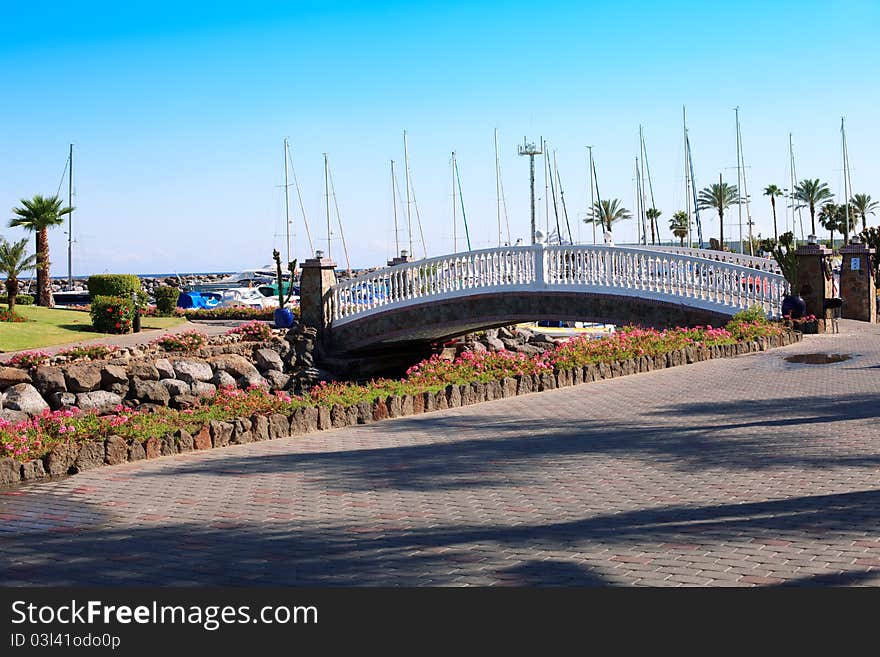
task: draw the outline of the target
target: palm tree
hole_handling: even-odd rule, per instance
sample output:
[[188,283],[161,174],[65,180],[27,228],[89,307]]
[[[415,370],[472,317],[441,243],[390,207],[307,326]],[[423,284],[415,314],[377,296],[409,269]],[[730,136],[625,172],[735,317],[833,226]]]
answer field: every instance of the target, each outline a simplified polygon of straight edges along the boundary
[[703,189],[699,194],[697,201],[699,209],[715,209],[719,215],[720,231],[720,249],[724,251],[724,240],[723,221],[724,211],[729,207],[738,203],[738,193],[737,186],[725,183],[719,179],[719,182]]
[[62,207],[62,201],[58,196],[46,197],[36,195],[31,199],[21,199],[22,207],[16,207],[11,211],[17,216],[10,220],[9,227],[22,227],[29,231],[36,233],[38,304],[45,306],[53,306],[49,276],[49,257],[48,228],[63,224],[63,217],[73,211],[73,207]]
[[862,231],[866,230],[866,218],[867,214],[874,214],[880,203],[873,201],[870,195],[866,194],[856,194],[851,197],[849,203],[860,217],[861,215],[862,225]]
[[816,235],[816,207],[821,205],[823,201],[831,200],[833,197],[827,184],[822,182],[818,179],[805,179],[795,186],[794,193],[794,197],[799,203],[796,208],[808,207],[811,215],[811,220],[812,234]]
[[684,247],[684,240],[687,236],[689,231],[688,220],[688,216],[686,212],[682,211],[676,211],[669,222],[669,227],[675,237],[680,238],[680,245]]
[[834,242],[834,235],[835,231],[843,231],[843,226],[840,222],[840,207],[831,201],[822,206],[818,214],[819,224],[824,228],[830,231],[831,248],[833,248]]
[[773,220],[774,240],[778,241],[776,206],[775,200],[777,196],[783,196],[783,191],[774,184],[769,184],[764,190],[764,195],[770,197]]
[[584,221],[587,223],[600,223],[605,231],[611,231],[613,223],[631,218],[630,212],[620,204],[619,199],[607,199],[595,202],[591,214]]
[[656,220],[663,214],[659,209],[651,207],[647,209],[645,213],[651,224],[651,241],[652,245],[656,243],[655,236],[655,229],[656,231],[656,239],[659,240],[659,224]]
[[7,291],[9,311],[14,311],[19,288],[18,278],[22,273],[34,269],[37,259],[35,254],[26,255],[28,240],[23,239],[15,243],[11,243],[0,237],[0,272],[6,276],[5,286]]

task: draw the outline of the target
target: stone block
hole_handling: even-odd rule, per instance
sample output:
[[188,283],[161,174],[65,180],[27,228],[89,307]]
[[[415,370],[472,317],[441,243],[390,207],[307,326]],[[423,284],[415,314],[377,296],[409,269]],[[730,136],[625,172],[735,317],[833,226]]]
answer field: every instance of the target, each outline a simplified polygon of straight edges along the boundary
[[65,377],[67,390],[74,393],[87,392],[98,389],[101,385],[102,373],[102,367],[92,364],[75,364],[67,367],[65,371]]
[[446,393],[447,403],[449,408],[456,408],[462,406],[461,390],[459,385],[451,384],[446,387]]
[[269,438],[274,439],[287,438],[290,434],[290,424],[287,416],[277,413],[269,415]]
[[141,362],[129,364],[127,369],[128,377],[147,381],[158,381],[160,377],[159,371],[155,365],[151,363]]
[[254,351],[254,359],[257,367],[262,371],[276,370],[281,371],[285,368],[281,357],[277,351],[266,348],[262,348]]
[[199,431],[193,434],[194,446],[194,450],[204,450],[211,449],[213,446],[211,435],[210,426],[203,426]]
[[251,418],[251,432],[253,441],[264,441],[269,439],[269,420],[265,415],[259,414],[254,414]]
[[31,481],[43,479],[48,476],[45,470],[43,462],[41,459],[35,459],[21,464],[21,479],[24,481]]
[[0,487],[8,487],[18,483],[22,480],[22,464],[10,457],[4,457],[0,459]]
[[373,411],[372,404],[367,401],[362,401],[357,404],[357,417],[356,419],[358,424],[367,424],[373,422]]
[[100,390],[84,393],[80,393],[76,395],[76,406],[85,411],[94,411],[99,414],[103,414],[110,413],[116,407],[122,403],[123,399],[120,395],[108,391]]
[[176,397],[182,395],[188,395],[192,393],[192,389],[189,383],[183,381],[178,379],[166,379],[160,379],[160,384],[164,386],[168,391],[171,397]]
[[74,465],[79,453],[79,445],[72,442],[57,443],[43,458],[45,469],[50,476],[54,476],[67,474]]
[[330,409],[326,406],[319,406],[315,407],[305,407],[305,420],[310,421],[313,417],[314,421],[312,431],[317,430],[324,430],[332,428],[332,423],[330,417]]
[[162,456],[170,456],[178,453],[177,436],[169,433],[162,438],[160,448]]
[[[153,367],[154,366],[159,376],[159,379],[171,379],[175,378],[175,374],[173,366],[169,360],[165,358],[155,360]],[[145,376],[140,378],[146,378]]]
[[[213,420],[209,424],[209,429],[211,437],[212,445],[214,448],[223,447],[229,444],[232,436],[233,426],[231,423]],[[271,421],[270,423],[270,438],[271,436]]]
[[157,380],[146,380],[135,378],[130,381],[129,398],[136,399],[147,403],[167,406],[170,399],[170,394],[167,388]]
[[[23,369],[15,367],[0,366],[0,389],[4,389],[17,384],[26,383],[36,383],[36,380],[32,381],[31,376]],[[57,368],[39,367],[36,370],[54,370]]]
[[203,360],[195,359],[180,359],[174,361],[172,364],[177,378],[191,384],[195,382],[207,382],[211,380],[214,373],[209,363]]
[[25,413],[30,416],[40,415],[44,411],[49,409],[49,406],[34,386],[28,383],[19,383],[8,388],[3,399],[3,403],[4,409],[8,409]]
[[517,395],[517,380],[513,377],[504,377],[501,382],[501,393],[503,398],[510,398]]
[[180,453],[189,452],[193,451],[194,447],[194,438],[189,432],[183,429],[181,429],[176,432],[177,448]]
[[146,456],[144,445],[142,442],[136,439],[130,439],[128,442],[128,461],[135,461],[144,460]]
[[63,371],[57,367],[40,366],[35,369],[33,377],[33,383],[36,389],[47,399],[55,392],[67,392],[66,381]]

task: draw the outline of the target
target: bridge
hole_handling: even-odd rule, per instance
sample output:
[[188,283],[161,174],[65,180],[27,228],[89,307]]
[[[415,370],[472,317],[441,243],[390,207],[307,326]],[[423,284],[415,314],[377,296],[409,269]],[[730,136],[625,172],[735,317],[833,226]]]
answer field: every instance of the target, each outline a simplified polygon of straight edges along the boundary
[[758,305],[770,316],[779,316],[788,285],[773,261],[736,254],[675,247],[623,247],[599,245],[535,245],[470,251],[397,264],[336,284],[331,261],[308,260],[303,270],[318,266],[333,276],[323,278],[319,308],[310,300],[305,280],[303,287],[303,315],[307,322],[310,304],[320,320],[324,343],[335,352],[352,352],[448,339],[475,330],[544,319],[577,320],[662,327],[670,325],[723,324],[738,311]]

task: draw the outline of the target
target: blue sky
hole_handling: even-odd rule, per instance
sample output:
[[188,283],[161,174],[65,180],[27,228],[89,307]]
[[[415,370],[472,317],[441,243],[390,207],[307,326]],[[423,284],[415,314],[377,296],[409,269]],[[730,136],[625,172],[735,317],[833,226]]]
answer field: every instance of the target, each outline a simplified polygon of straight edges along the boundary
[[[473,247],[487,247],[497,241],[493,131],[499,129],[503,178],[512,236],[528,238],[528,164],[515,151],[524,136],[547,139],[556,153],[574,233],[587,206],[586,145],[593,144],[602,195],[634,207],[633,169],[640,123],[644,128],[662,227],[674,211],[683,208],[681,107],[686,104],[698,186],[736,178],[734,107],[739,105],[753,216],[764,236],[770,232],[769,205],[759,191],[769,182],[788,187],[788,134],[793,133],[799,178],[820,177],[842,193],[839,122],[846,117],[854,189],[879,197],[877,153],[878,55],[874,43],[880,10],[877,2],[724,3],[434,2],[76,3],[4,3],[0,16],[0,65],[5,93],[0,108],[0,203],[9,217],[19,198],[57,190],[70,142],[76,144],[74,273],[234,270],[270,262],[272,247],[282,247],[284,227],[282,139],[288,136],[313,235],[326,241],[322,153],[328,153],[352,263],[356,267],[383,263],[393,252],[389,160],[403,167],[402,130],[408,130],[411,170],[429,256],[452,251],[450,152],[456,149]],[[309,254],[295,190],[290,189],[296,256]],[[66,274],[66,234],[59,228],[52,232],[53,274]],[[634,220],[614,229],[618,243],[635,239]],[[717,217],[704,213],[704,234],[717,235]],[[580,226],[581,239],[591,240],[590,227]],[[344,262],[337,237],[332,254]]]

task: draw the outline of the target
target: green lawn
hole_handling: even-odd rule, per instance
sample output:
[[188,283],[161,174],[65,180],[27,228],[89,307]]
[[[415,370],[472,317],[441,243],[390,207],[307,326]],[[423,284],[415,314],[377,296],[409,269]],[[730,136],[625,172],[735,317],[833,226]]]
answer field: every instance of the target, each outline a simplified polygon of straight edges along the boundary
[[[46,308],[37,306],[17,306],[15,311],[29,321],[21,323],[0,322],[0,351],[6,352],[37,348],[101,338],[107,335],[93,331],[89,313],[85,312]],[[142,320],[142,330],[165,329],[185,322],[185,318],[173,317],[167,318],[145,317]],[[7,308],[1,303],[0,308]]]

